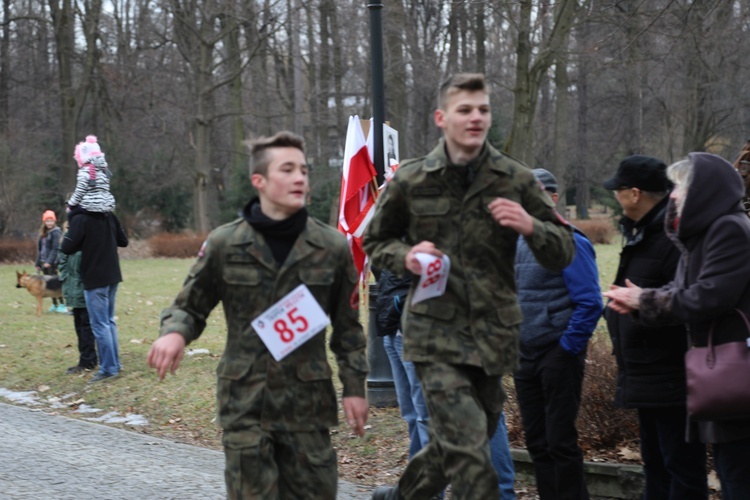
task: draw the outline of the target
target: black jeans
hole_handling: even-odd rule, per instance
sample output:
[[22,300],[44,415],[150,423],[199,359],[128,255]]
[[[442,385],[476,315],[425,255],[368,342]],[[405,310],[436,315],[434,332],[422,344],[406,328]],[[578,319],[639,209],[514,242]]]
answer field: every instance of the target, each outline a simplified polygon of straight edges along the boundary
[[75,329],[78,340],[79,360],[78,365],[87,369],[92,369],[97,366],[98,362],[97,356],[95,339],[92,330],[87,309],[85,308],[73,308],[73,313]]
[[750,438],[730,442],[713,444],[714,465],[720,480],[722,499],[727,500],[744,500],[750,496]]
[[543,500],[585,500],[589,498],[583,473],[583,455],[578,443],[578,434],[575,424],[580,404],[586,352],[573,356],[558,344],[533,359],[520,359],[520,368],[513,374],[518,402],[520,408],[526,444],[534,465],[539,497]]
[[686,442],[685,433],[687,418],[685,406],[677,408],[658,408],[638,409],[641,444],[641,453],[644,464],[645,484],[642,500],[704,500],[708,498],[708,492],[706,462],[706,446],[700,442],[690,443]]

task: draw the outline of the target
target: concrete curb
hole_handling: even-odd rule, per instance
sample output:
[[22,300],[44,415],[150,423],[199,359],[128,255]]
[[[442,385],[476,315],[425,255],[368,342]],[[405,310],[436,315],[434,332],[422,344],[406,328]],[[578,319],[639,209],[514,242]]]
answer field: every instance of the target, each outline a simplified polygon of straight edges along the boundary
[[[643,466],[636,465],[585,461],[584,468],[586,482],[590,496],[600,498],[634,500],[641,498],[644,484]],[[514,463],[517,480],[521,479],[531,484],[535,483],[533,463],[526,449],[511,448],[511,453]]]

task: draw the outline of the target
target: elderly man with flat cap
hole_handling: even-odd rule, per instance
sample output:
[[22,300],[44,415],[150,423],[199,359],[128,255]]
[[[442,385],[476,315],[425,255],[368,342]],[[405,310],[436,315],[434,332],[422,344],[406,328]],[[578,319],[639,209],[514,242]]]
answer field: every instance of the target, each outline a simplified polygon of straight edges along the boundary
[[[706,451],[703,443],[685,443],[686,409],[686,391],[684,355],[687,348],[686,333],[683,324],[657,328],[645,326],[633,314],[618,314],[607,307],[605,315],[618,367],[615,403],[619,408],[637,408],[640,428],[641,450],[646,481],[642,499],[647,500],[707,499],[708,495],[706,475]],[[673,280],[680,252],[664,232],[664,220],[671,184],[666,175],[666,165],[658,159],[635,154],[622,160],[614,176],[603,183],[604,187],[613,192],[624,213],[620,225],[624,241],[614,285],[623,286],[629,281],[640,287],[658,288]]]
[[[519,302],[523,313],[523,321],[520,326],[520,365],[513,377],[522,418],[526,444],[533,462],[538,493],[541,500],[557,500],[562,499],[581,500],[589,498],[583,472],[583,455],[578,443],[576,420],[580,404],[587,346],[602,313],[603,306],[594,246],[582,232],[574,227],[575,259],[561,271],[547,270],[538,263],[524,238],[518,238],[515,267]],[[558,185],[553,173],[539,168],[532,170],[541,186],[555,204],[558,200]]]

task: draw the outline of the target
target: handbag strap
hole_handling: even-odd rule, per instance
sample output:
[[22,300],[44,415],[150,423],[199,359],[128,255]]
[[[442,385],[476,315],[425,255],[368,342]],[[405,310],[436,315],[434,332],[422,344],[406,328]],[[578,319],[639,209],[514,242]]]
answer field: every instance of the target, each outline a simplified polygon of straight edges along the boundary
[[[717,320],[714,320],[709,331],[708,338],[708,342],[707,347],[708,347],[706,359],[709,367],[713,368],[715,359],[715,355],[713,341],[713,334],[714,330]],[[742,319],[746,327],[748,334],[748,338],[747,343],[749,349],[750,347],[750,322],[744,312],[736,308],[734,310]]]

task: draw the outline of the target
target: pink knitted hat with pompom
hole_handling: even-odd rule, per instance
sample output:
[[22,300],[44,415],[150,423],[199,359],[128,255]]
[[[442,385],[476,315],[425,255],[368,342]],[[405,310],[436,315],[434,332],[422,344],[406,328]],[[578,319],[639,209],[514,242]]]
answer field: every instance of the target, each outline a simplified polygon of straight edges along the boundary
[[85,141],[80,143],[75,147],[74,158],[78,162],[79,167],[90,162],[91,158],[103,154],[97,141],[97,137],[93,135],[88,135]]

